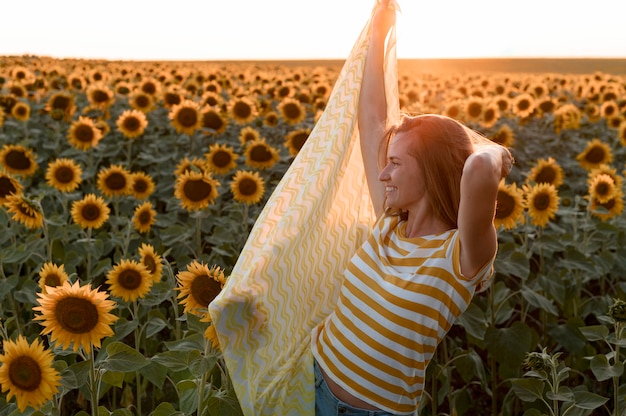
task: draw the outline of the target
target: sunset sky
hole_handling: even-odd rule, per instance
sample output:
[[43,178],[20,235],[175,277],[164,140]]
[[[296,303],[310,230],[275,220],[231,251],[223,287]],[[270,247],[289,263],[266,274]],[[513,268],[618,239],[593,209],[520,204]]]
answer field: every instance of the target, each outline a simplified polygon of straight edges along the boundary
[[[12,1],[3,3],[0,30],[0,56],[29,54],[62,58],[94,58],[131,60],[332,59],[346,58],[372,10],[374,0],[203,0],[181,0],[165,3],[140,0],[110,0],[106,2],[88,2],[76,0],[33,1],[25,8],[22,2]],[[562,0],[503,1],[499,0],[450,0],[446,1],[398,0],[403,11],[398,18],[398,58],[535,57],[599,57],[626,58],[626,36],[623,29],[623,20],[626,4],[623,0],[598,0],[585,4]]]

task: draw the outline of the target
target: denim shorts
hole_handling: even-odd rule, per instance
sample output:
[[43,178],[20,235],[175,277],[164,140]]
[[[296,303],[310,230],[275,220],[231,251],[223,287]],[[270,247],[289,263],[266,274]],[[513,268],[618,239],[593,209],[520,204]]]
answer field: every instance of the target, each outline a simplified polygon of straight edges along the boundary
[[393,414],[385,411],[364,409],[352,406],[338,399],[330,390],[316,361],[314,359],[315,384],[316,388],[315,403],[315,411],[316,416],[339,416],[343,415],[358,416],[393,416]]

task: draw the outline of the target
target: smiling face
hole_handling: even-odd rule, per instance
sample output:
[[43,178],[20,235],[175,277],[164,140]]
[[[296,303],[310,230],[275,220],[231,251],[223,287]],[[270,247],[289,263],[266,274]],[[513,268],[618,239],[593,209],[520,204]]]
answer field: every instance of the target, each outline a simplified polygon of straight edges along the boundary
[[385,183],[387,207],[398,210],[410,210],[415,207],[424,202],[426,192],[424,187],[422,175],[418,166],[416,158],[412,149],[412,140],[416,139],[408,132],[398,132],[391,140],[387,152],[387,160],[385,166],[379,174],[379,180]]

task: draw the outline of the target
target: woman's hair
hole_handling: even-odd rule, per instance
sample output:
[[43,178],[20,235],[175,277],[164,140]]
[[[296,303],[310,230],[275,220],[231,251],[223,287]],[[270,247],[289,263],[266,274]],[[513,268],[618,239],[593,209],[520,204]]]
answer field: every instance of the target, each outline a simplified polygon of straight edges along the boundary
[[382,143],[381,158],[384,167],[386,162],[388,146],[393,136],[400,132],[409,133],[413,139],[409,152],[415,159],[423,179],[426,192],[429,196],[430,208],[432,213],[452,228],[457,228],[458,211],[460,203],[460,187],[461,177],[465,161],[473,151],[475,146],[483,145],[489,143],[488,139],[453,119],[445,116],[432,114],[425,114],[416,116],[403,115],[397,124],[389,128]]

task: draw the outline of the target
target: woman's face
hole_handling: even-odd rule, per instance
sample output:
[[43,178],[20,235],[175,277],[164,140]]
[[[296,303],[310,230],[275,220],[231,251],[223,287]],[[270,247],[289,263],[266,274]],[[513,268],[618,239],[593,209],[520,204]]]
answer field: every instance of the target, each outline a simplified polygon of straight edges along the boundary
[[411,141],[417,139],[404,132],[399,132],[392,138],[388,148],[386,165],[379,174],[379,180],[384,182],[387,206],[393,209],[409,210],[424,199],[425,191],[422,176],[418,168],[417,160],[411,148]]

